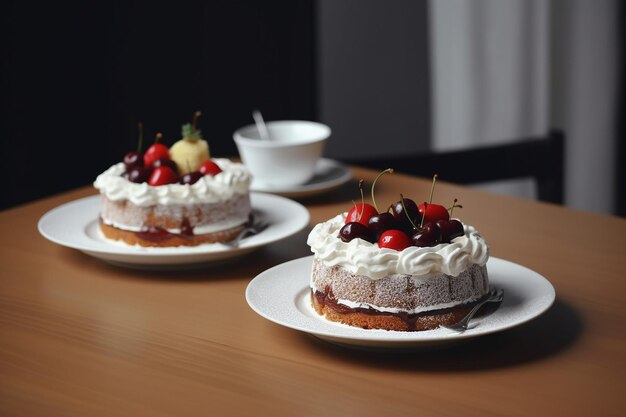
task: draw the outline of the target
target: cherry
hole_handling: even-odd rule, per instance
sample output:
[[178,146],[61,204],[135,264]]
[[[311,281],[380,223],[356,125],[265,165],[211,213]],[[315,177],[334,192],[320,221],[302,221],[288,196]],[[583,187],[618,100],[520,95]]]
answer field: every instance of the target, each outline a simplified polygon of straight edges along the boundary
[[128,180],[134,183],[142,183],[147,182],[151,174],[151,170],[145,168],[141,166],[134,166],[128,171],[127,176]]
[[437,224],[433,223],[427,223],[419,230],[412,236],[411,240],[414,246],[423,247],[430,247],[435,246],[442,242],[442,237],[441,232]]
[[152,167],[155,168],[161,166],[166,166],[170,168],[177,174],[178,174],[178,167],[176,163],[170,159],[166,157],[162,157],[153,162]]
[[373,231],[378,237],[387,230],[394,229],[398,229],[398,223],[392,214],[388,212],[383,212],[385,213],[376,214],[370,217],[368,224],[369,229]]
[[419,212],[424,218],[424,222],[436,222],[439,220],[449,220],[449,214],[448,209],[441,205],[435,204],[425,203],[419,205]]
[[179,180],[175,172],[170,168],[166,166],[160,166],[155,168],[149,178],[148,184],[153,186],[157,186],[175,183]]
[[393,216],[403,229],[408,230],[413,230],[413,224],[420,224],[420,213],[416,204],[413,200],[406,198],[400,198],[402,199],[391,205],[391,209]]
[[201,173],[196,171],[197,172],[191,172],[183,175],[179,182],[182,184],[190,184],[190,185],[195,183],[204,176]]
[[168,147],[158,142],[162,139],[162,134],[158,133],[156,136],[155,142],[147,149],[144,155],[144,166],[148,167],[152,166],[155,161],[162,158],[170,159],[169,151]]
[[365,226],[367,226],[371,217],[379,213],[371,204],[365,203],[359,203],[354,206],[348,213],[345,223],[355,222],[359,222]]
[[411,246],[411,241],[407,235],[401,230],[391,229],[393,230],[388,230],[382,233],[378,240],[378,246],[381,248],[387,248],[396,250],[401,251],[407,247]]
[[199,172],[203,175],[209,175],[214,176],[223,171],[222,170],[215,162],[209,160],[202,163],[199,168]]
[[463,224],[459,220],[453,219],[451,220],[440,220],[436,222],[437,227],[440,229],[442,242],[450,243],[453,238],[459,237],[464,235],[464,231]]
[[349,242],[354,239],[359,238],[371,242],[374,240],[372,233],[368,227],[359,222],[349,222],[342,227],[339,232],[339,235],[342,241]]
[[135,152],[129,152],[124,156],[123,161],[127,172],[130,172],[131,169],[135,167],[143,167],[144,163],[143,155],[139,152],[133,151]]
[[136,167],[134,166],[140,167],[144,166],[143,156],[141,152],[143,139],[143,125],[140,121],[138,124],[138,143],[137,150],[126,154],[123,159],[124,165],[125,163],[126,172],[129,172],[131,168]]

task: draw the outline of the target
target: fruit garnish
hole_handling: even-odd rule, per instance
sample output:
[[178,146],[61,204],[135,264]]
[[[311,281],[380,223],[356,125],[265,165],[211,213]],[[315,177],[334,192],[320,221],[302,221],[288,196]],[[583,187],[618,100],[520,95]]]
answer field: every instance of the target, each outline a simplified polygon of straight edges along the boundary
[[374,215],[378,214],[376,208],[371,205],[364,202],[363,187],[363,180],[359,180],[359,188],[361,195],[361,203],[357,204],[355,203],[353,208],[349,211],[345,221],[346,224],[352,222],[358,222],[367,227],[370,218]]
[[158,132],[155,138],[155,142],[147,149],[144,155],[144,167],[151,167],[154,163],[156,161],[162,158],[170,159],[169,149],[164,145],[160,142],[164,136]]
[[388,168],[379,173],[373,182],[371,188],[371,196],[374,207],[375,208],[377,213],[379,212],[375,199],[375,187],[380,177],[384,175],[386,173],[392,173],[395,171],[391,168]]
[[412,244],[419,247],[431,247],[436,245],[442,242],[442,238],[440,230],[436,223],[429,222],[422,226],[411,238]]
[[166,166],[159,166],[153,170],[148,181],[148,185],[157,186],[170,184],[178,182],[178,177],[174,171],[170,168]]
[[339,236],[343,242],[349,242],[355,238],[359,238],[367,241],[371,243],[373,241],[373,237],[370,229],[361,223],[357,222],[351,222],[346,224],[341,228],[339,232]]
[[200,172],[196,171],[192,172],[190,172],[185,174],[181,177],[180,182],[182,184],[188,184],[190,185],[196,183],[199,179],[203,177],[203,176]]
[[140,166],[135,166],[130,169],[127,174],[127,179],[134,183],[142,183],[147,182],[151,174],[151,169]]
[[446,243],[450,243],[453,238],[459,237],[464,235],[464,228],[462,223],[459,220],[454,219],[450,220],[440,220],[435,223],[441,231],[441,241]]
[[378,240],[378,246],[381,248],[387,248],[396,250],[401,251],[407,247],[411,246],[411,241],[407,235],[403,231],[399,230],[391,229],[393,230],[388,230],[382,233]]
[[384,231],[398,228],[398,224],[396,220],[392,214],[388,212],[385,212],[371,216],[368,222],[368,227],[379,237]]
[[156,168],[160,166],[166,166],[170,168],[177,174],[178,168],[175,162],[168,158],[160,158],[155,161],[152,165],[153,168]]
[[420,213],[417,205],[412,199],[404,198],[401,194],[401,199],[390,206],[394,218],[400,224],[402,229],[409,231],[414,230],[417,223],[420,223]]
[[126,172],[128,172],[134,167],[143,167],[144,163],[143,156],[141,152],[143,139],[143,126],[141,122],[138,125],[138,142],[137,151],[129,152],[124,156],[123,161],[125,165]]
[[200,166],[198,171],[203,175],[209,175],[214,176],[223,171],[222,170],[215,162],[214,162],[210,160],[203,162]]
[[423,219],[427,222],[435,222],[439,220],[449,220],[449,214],[448,209],[441,205],[436,204],[432,204],[433,193],[438,176],[436,173],[433,177],[430,193],[429,199],[428,203],[420,204],[418,208],[419,208],[419,212]]
[[202,163],[210,158],[208,143],[202,137],[202,133],[197,127],[197,121],[201,114],[201,111],[195,112],[191,123],[188,123],[182,126],[182,139],[176,142],[170,149],[171,158],[177,165],[181,175],[185,174],[189,172],[198,171]]

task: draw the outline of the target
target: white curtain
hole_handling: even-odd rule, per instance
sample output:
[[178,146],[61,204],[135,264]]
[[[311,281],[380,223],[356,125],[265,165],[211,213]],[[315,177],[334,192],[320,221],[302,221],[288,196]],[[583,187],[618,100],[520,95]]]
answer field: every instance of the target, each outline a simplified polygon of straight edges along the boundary
[[[433,149],[446,150],[500,142],[546,133],[550,127],[562,128],[567,135],[565,204],[581,209],[612,212],[614,203],[614,154],[617,31],[615,18],[617,10],[616,0],[585,1],[513,0],[432,0],[429,4],[430,17],[433,130]],[[529,181],[515,183],[488,185],[488,189],[526,197],[534,196],[534,188]]]

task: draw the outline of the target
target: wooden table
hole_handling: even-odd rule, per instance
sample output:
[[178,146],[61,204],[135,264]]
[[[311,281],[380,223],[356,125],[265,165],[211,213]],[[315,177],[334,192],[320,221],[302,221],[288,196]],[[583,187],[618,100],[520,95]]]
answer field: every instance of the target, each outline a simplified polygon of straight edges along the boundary
[[[52,244],[37,234],[37,220],[48,210],[63,203],[95,192],[87,187],[0,213],[0,416],[197,416],[248,415],[296,416],[439,415],[447,416],[528,415],[596,416],[625,415],[626,361],[626,220],[502,196],[441,183],[436,191],[436,200],[448,203],[456,196],[464,206],[460,217],[477,227],[490,244],[493,255],[522,264],[549,278],[558,293],[554,306],[540,318],[514,329],[445,347],[428,350],[367,352],[338,347],[264,320],[248,307],[243,294],[250,279],[269,267],[310,253],[305,241],[308,230],[231,263],[190,272],[147,272],[114,267],[76,251]],[[304,202],[311,212],[311,226],[351,207],[350,200],[359,197],[354,183],[337,191]],[[420,200],[427,197],[431,181],[396,174],[381,181],[377,202],[397,201],[400,192]],[[371,182],[376,172],[355,168],[354,174]]]

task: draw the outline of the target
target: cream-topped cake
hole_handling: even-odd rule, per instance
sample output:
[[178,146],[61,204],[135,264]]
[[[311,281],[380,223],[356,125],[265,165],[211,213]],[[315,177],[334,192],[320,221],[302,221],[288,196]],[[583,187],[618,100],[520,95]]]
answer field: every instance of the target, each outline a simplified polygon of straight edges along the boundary
[[418,207],[412,200],[404,198],[382,213],[369,204],[358,204],[348,213],[344,213],[315,226],[309,235],[307,242],[314,254],[310,283],[312,304],[316,311],[330,320],[368,329],[372,328],[407,331],[426,330],[455,323],[489,292],[489,283],[486,265],[489,255],[488,245],[474,227],[462,224],[458,219],[450,219],[448,210],[439,205],[426,203]]
[[194,126],[199,113],[195,113],[194,123],[183,126],[183,138],[169,149],[157,141],[143,154],[139,151],[127,153],[123,162],[113,165],[96,178],[94,186],[102,194],[102,204],[100,214],[100,230],[106,238],[144,246],[193,246],[205,243],[225,242],[233,239],[243,230],[250,219],[251,209],[249,190],[251,176],[243,165],[226,159],[210,159],[207,142],[201,139],[200,131]]

